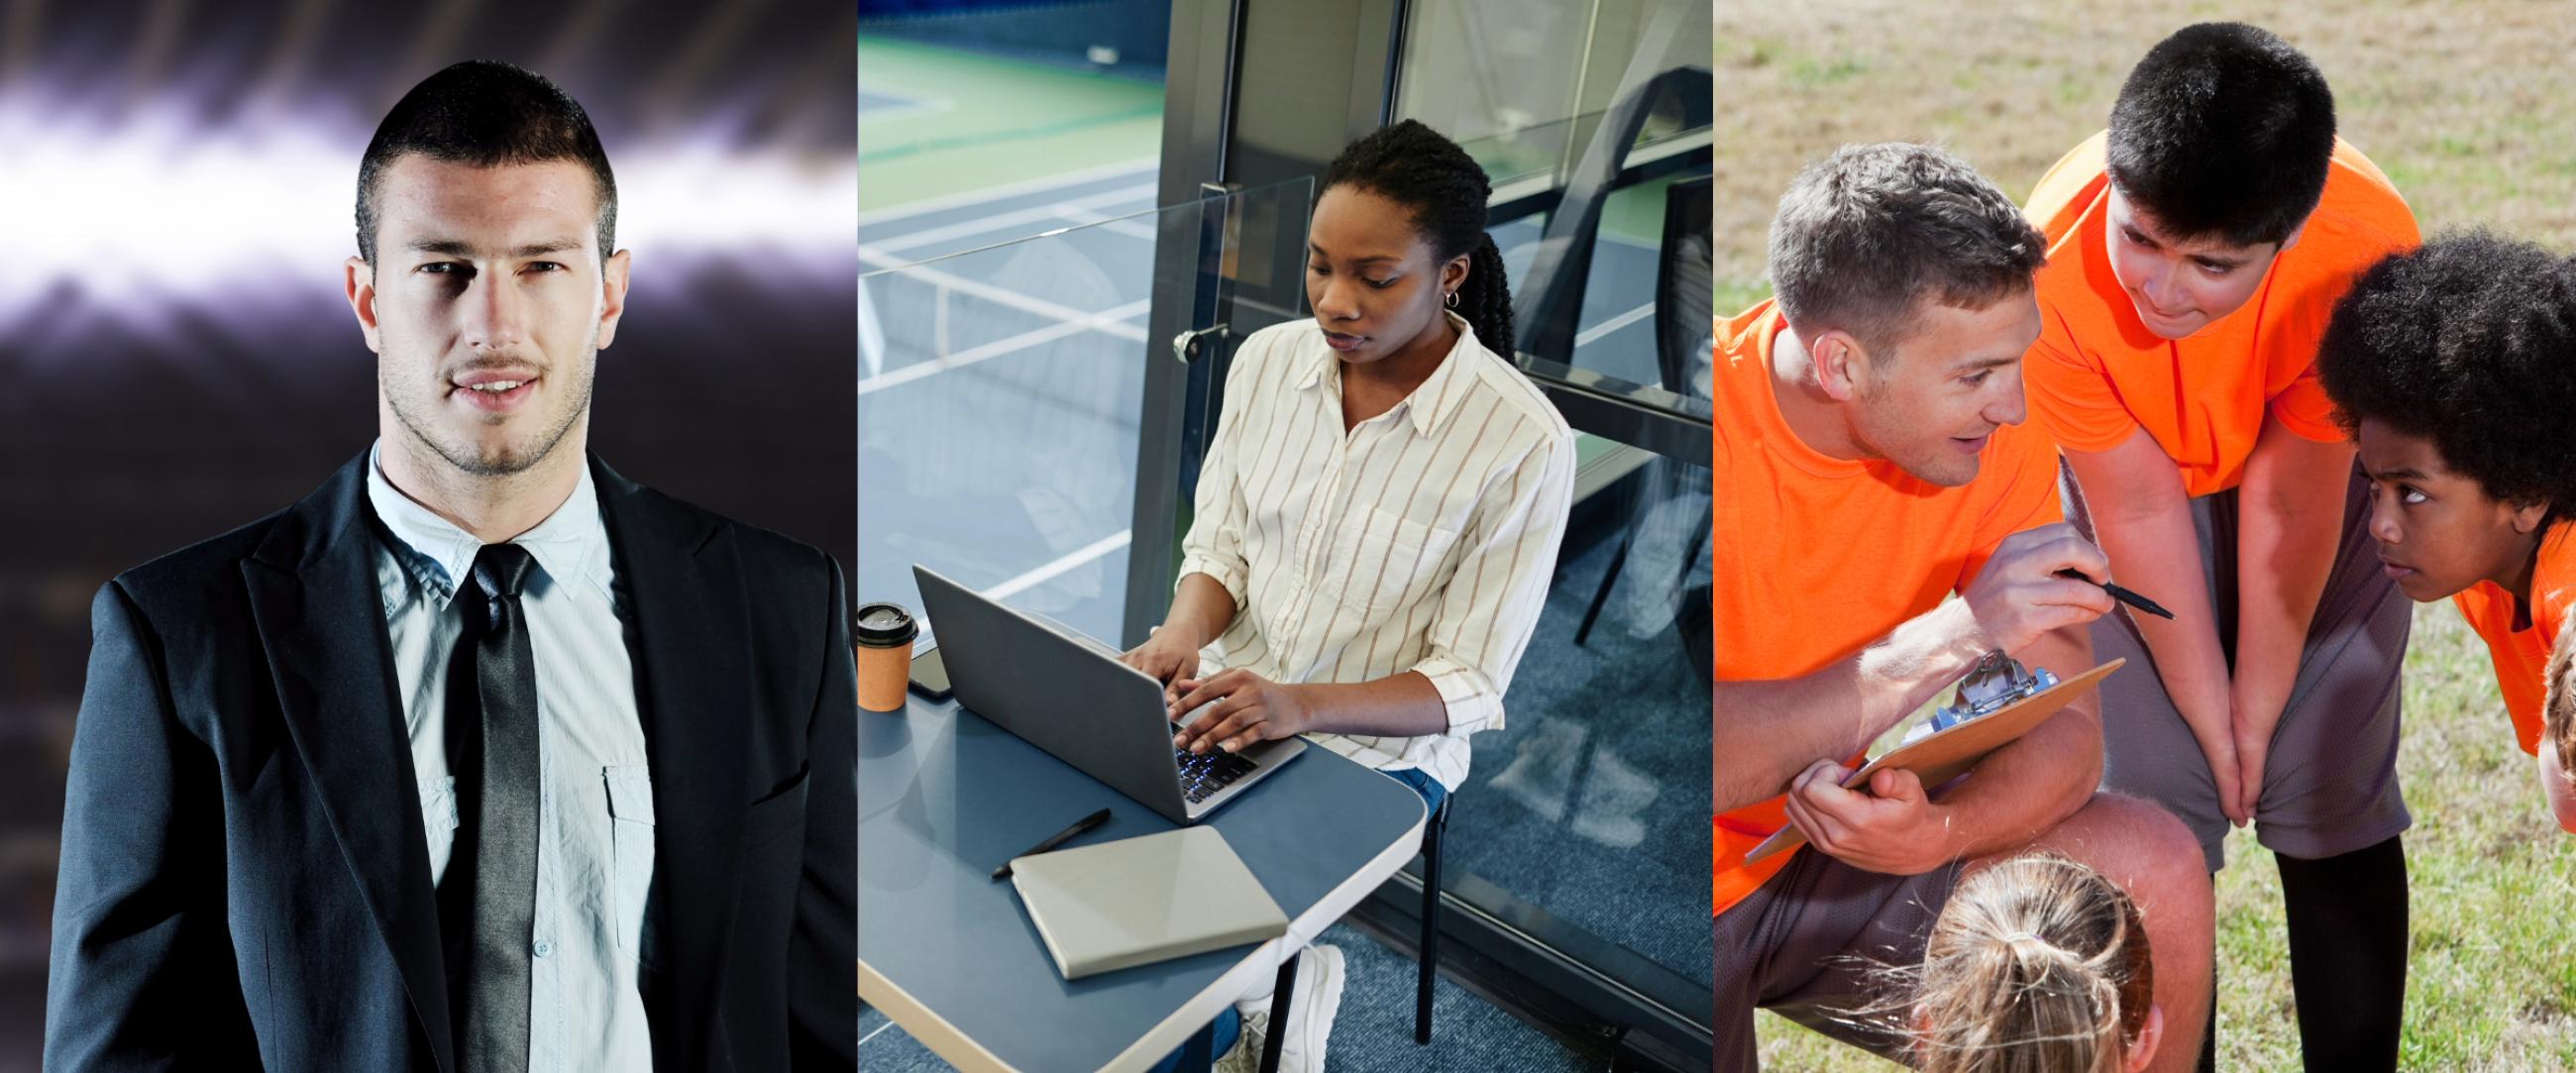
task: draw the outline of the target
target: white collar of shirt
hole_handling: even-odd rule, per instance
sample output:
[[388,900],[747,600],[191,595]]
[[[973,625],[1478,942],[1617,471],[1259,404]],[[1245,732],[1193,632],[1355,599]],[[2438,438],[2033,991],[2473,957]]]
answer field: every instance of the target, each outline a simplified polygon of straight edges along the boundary
[[[1499,360],[1479,342],[1472,328],[1460,315],[1444,311],[1444,316],[1459,332],[1458,338],[1437,369],[1393,409],[1402,409],[1418,434],[1428,436],[1451,411],[1464,394],[1462,382],[1475,376],[1470,359]],[[1338,397],[1341,361],[1330,347],[1321,345],[1319,328],[1306,352],[1306,365],[1294,385],[1300,391],[1328,385]]]
[[[392,536],[396,559],[436,606],[444,609],[483,545],[482,541],[408,497],[390,483],[379,467],[380,442],[370,450],[367,472],[367,495],[375,512]],[[528,551],[547,580],[578,579],[588,582],[613,603],[610,549],[591,474],[584,464],[574,489],[563,503],[539,525],[511,541]]]

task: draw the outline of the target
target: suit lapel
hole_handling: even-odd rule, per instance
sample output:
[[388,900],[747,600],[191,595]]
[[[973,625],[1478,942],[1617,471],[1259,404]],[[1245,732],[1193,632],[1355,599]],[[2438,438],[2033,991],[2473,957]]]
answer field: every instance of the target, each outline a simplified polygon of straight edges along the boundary
[[666,1000],[651,1001],[657,1053],[677,1057],[684,1069],[706,1068],[721,1049],[711,1037],[742,858],[750,706],[746,593],[732,543],[710,516],[689,510],[627,481],[594,459],[594,477],[619,579],[632,605],[628,613],[639,640],[637,697],[647,742],[656,811],[655,912]]
[[414,774],[372,559],[374,537],[364,496],[366,456],[362,454],[284,515],[242,568],[259,634],[292,744],[317,787],[326,817],[384,942],[390,950],[440,1070],[453,1068],[444,968],[425,840],[413,794]]

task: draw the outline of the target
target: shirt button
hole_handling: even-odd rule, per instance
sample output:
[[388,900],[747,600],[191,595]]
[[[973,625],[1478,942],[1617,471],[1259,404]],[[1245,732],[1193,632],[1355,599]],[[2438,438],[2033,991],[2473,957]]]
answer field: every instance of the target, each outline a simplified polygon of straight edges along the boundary
[[545,941],[537,941],[533,947],[534,956],[542,958],[549,956],[553,948],[552,943]]

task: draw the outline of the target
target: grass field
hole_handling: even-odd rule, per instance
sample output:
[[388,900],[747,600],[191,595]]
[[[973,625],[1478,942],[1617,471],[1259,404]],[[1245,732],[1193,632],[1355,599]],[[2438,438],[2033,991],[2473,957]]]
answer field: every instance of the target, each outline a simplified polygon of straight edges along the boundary
[[[1799,4],[1719,4],[1715,57],[1721,106],[1716,250],[1717,308],[1727,314],[1763,297],[1763,233],[1780,189],[1803,162],[1846,141],[1939,140],[1978,166],[2018,199],[2065,149],[2100,128],[2125,70],[2159,37],[2197,18],[2237,18],[2271,27],[2315,58],[2336,90],[2341,133],[2379,164],[2404,192],[2429,234],[2476,224],[2576,251],[2576,109],[2576,28],[2563,5],[2485,0],[2330,5],[2005,3],[1973,5],[1923,0],[1815,0]],[[2527,757],[2515,749],[2482,645],[2447,604],[2418,607],[2407,669],[2402,776],[2417,823],[2406,839],[2412,881],[2413,949],[2402,1060],[2405,1069],[2576,1070],[2576,841],[2549,823]],[[2220,1068],[2297,1069],[2298,1058],[2277,875],[2269,854],[2240,831],[2219,884]],[[1763,1014],[1763,1058],[1767,1069],[1870,1070],[1889,1066]]]

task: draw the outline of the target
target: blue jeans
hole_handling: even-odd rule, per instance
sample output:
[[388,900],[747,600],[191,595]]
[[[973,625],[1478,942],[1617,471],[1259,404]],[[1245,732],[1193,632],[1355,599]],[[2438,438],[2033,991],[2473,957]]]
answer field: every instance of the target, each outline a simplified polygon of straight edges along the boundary
[[[1212,1058],[1221,1057],[1234,1047],[1240,1035],[1240,1018],[1238,1013],[1230,1004],[1211,1024],[1214,1040],[1210,1053]],[[1168,1055],[1151,1069],[1151,1073],[1180,1073],[1181,1051],[1177,1050]]]
[[1436,813],[1448,794],[1447,787],[1418,767],[1397,769],[1380,769],[1382,773],[1408,786],[1424,799],[1428,811]]
[[[1382,773],[1409,787],[1424,799],[1428,811],[1436,812],[1449,793],[1444,785],[1420,769],[1407,768],[1403,769],[1380,769]],[[1240,1024],[1238,1012],[1229,1005],[1211,1025],[1215,1037],[1211,1056],[1222,1056],[1232,1049],[1240,1035]],[[1153,1067],[1151,1073],[1179,1073],[1180,1051],[1175,1051]]]

